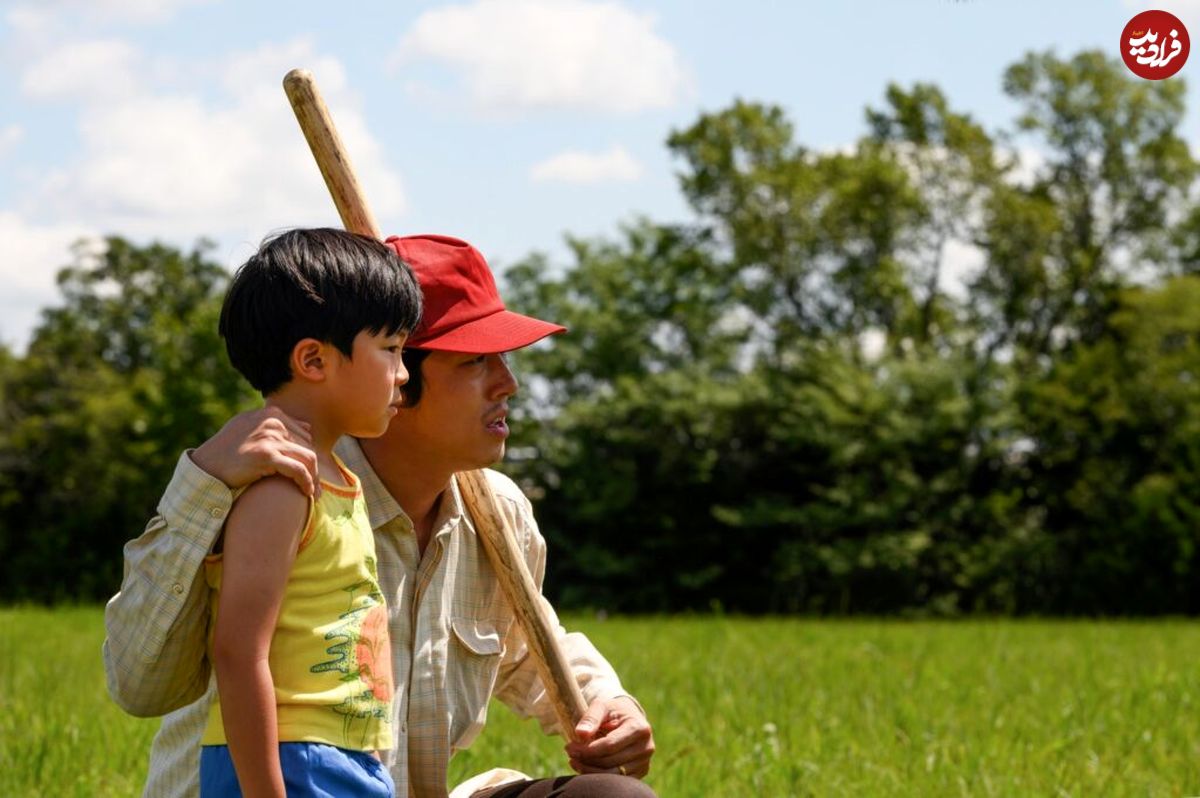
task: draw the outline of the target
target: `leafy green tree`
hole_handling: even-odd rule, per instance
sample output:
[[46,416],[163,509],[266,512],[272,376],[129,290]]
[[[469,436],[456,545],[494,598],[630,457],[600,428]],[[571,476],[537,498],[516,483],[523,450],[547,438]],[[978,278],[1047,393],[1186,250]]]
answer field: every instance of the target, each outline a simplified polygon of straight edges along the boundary
[[119,237],[109,237],[99,249],[85,243],[76,246],[73,263],[57,275],[64,304],[46,311],[24,357],[6,374],[2,410],[9,425],[0,454],[0,557],[5,597],[50,600],[78,597],[102,598],[115,590],[120,580],[120,547],[148,518],[181,450],[209,436],[233,411],[245,407],[251,396],[228,364],[215,326],[226,273],[207,258],[203,243],[187,254],[160,244],[138,247]]
[[868,108],[866,114],[870,133],[862,142],[865,150],[883,149],[904,166],[919,198],[920,219],[908,236],[907,273],[919,305],[912,329],[898,330],[921,344],[940,343],[957,328],[957,309],[943,291],[948,249],[953,243],[972,244],[980,239],[984,206],[1013,165],[1011,160],[1002,161],[991,137],[969,115],[952,110],[943,94],[935,85],[916,84],[909,92],[894,84],[885,91],[886,108],[879,110]]
[[737,302],[756,319],[758,329],[776,363],[786,359],[789,348],[798,340],[825,335],[855,336],[873,327],[892,331],[913,316],[914,300],[901,257],[922,214],[921,202],[902,164],[888,150],[861,147],[852,153],[812,153],[793,141],[793,129],[780,108],[738,101],[728,110],[702,116],[693,126],[670,135],[668,146],[687,166],[680,179],[683,192],[701,218],[728,267]]
[[[1192,574],[1188,445],[1160,420],[1164,404],[1186,417],[1191,371],[1166,355],[1190,333],[1147,327],[1152,312],[1182,321],[1127,285],[1192,270],[1200,247],[1200,216],[1188,202],[1196,168],[1177,131],[1183,104],[1180,87],[1137,81],[1098,53],[1068,59],[1032,54],[1005,73],[1005,88],[1022,109],[1015,133],[990,134],[930,85],[888,88],[881,108],[867,110],[868,133],[846,152],[820,153],[801,146],[781,109],[739,101],[670,136],[669,147],[683,162],[680,184],[699,221],[688,229],[638,221],[614,241],[572,241],[575,265],[553,277],[536,258],[510,271],[515,305],[565,321],[574,332],[521,358],[532,384],[515,472],[541,496],[540,513],[557,560],[553,586],[569,601],[641,609],[703,608],[715,601],[731,609],[839,612],[1158,611],[1193,606],[1183,586]],[[942,290],[952,241],[977,245],[986,259],[962,301]],[[1179,581],[1138,604],[1121,605],[1117,582],[1167,566]],[[1098,391],[1119,383],[1126,428],[1090,422]],[[1032,170],[1014,154],[1029,144],[1042,156]],[[865,344],[873,334],[886,342],[873,353]]]
[[1044,159],[1028,186],[1018,185],[997,193],[989,208],[983,244],[989,255],[986,271],[973,287],[990,329],[1033,359],[1068,348],[1074,341],[1092,341],[1102,334],[1116,294],[1131,278],[1152,279],[1174,271],[1168,258],[1172,227],[1191,210],[1189,195],[1198,167],[1179,131],[1184,112],[1184,81],[1146,81],[1130,76],[1120,61],[1091,50],[1063,60],[1052,53],[1031,54],[1005,71],[1004,91],[1021,106],[1016,128]]
[[[508,270],[506,296],[513,307],[564,322],[572,332],[514,356],[525,387],[516,405],[510,469],[535,498],[554,561],[548,589],[568,605],[628,609],[840,612],[1197,613],[1200,500],[1200,206],[1196,202],[1197,166],[1181,136],[1183,83],[1137,81],[1115,60],[1087,51],[1069,58],[1032,53],[1006,71],[1003,85],[1020,112],[1011,128],[989,132],[931,85],[889,86],[857,143],[833,153],[806,148],[780,107],[739,101],[700,118],[668,138],[695,221],[672,226],[637,218],[608,239],[569,239],[573,263],[563,271],[534,255]],[[253,399],[226,363],[215,321],[225,276],[199,246],[190,253],[111,238],[98,252],[81,247],[60,277],[64,305],[47,312],[25,356],[0,349],[0,574],[5,598],[103,597],[117,585],[120,545],[148,516],[177,456]],[[945,290],[954,245],[978,246],[984,261],[962,293]]]
[[1034,446],[1026,455],[1029,501],[1043,509],[1045,537],[1025,558],[1028,587],[1021,609],[1073,613],[1151,613],[1200,611],[1200,590],[1195,586],[1200,559],[1197,521],[1200,517],[1200,277],[1177,277],[1154,289],[1129,289],[1116,295],[1116,309],[1098,340],[1074,348],[1069,356],[1058,359],[1048,374],[1023,386],[1022,404]]

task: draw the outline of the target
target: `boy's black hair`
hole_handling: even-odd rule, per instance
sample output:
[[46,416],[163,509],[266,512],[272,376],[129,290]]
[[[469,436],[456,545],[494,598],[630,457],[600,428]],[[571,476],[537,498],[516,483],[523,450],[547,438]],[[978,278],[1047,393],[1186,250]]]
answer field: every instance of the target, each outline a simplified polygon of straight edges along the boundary
[[266,239],[252,257],[234,275],[221,310],[219,326],[232,365],[265,397],[292,380],[289,358],[296,343],[307,337],[332,344],[349,359],[358,332],[392,335],[411,332],[421,320],[421,293],[412,272],[391,248],[371,238],[331,228],[293,229]]

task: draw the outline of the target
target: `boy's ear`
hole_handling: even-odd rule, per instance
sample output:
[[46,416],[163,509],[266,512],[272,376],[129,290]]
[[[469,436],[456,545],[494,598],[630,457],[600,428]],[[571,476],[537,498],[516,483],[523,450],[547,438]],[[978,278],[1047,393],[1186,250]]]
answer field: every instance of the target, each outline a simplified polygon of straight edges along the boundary
[[294,378],[310,382],[320,382],[326,379],[331,362],[327,345],[312,338],[306,338],[296,343],[292,350],[289,364]]

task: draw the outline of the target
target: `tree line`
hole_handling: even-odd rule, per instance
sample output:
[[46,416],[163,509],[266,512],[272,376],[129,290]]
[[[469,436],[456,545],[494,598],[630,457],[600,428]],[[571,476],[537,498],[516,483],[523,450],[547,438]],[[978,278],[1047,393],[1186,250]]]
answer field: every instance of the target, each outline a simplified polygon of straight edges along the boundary
[[[989,131],[932,85],[889,86],[853,146],[834,152],[806,148],[782,108],[743,100],[699,118],[667,139],[694,220],[673,225],[639,218],[605,239],[569,239],[573,263],[565,271],[532,254],[504,274],[509,306],[562,322],[572,331],[514,358],[525,388],[516,404],[509,470],[530,493],[552,551],[548,592],[564,606],[630,611],[729,610],[737,612],[1107,614],[1195,613],[1200,607],[1200,436],[1200,212],[1196,162],[1179,131],[1185,108],[1182,80],[1142,81],[1099,52],[1030,54],[1004,71],[1003,87],[1018,113],[1007,128]],[[0,350],[0,597],[42,600],[105,597],[120,583],[120,546],[148,517],[181,449],[194,445],[255,399],[226,364],[215,321],[226,276],[201,243],[189,253],[156,244],[141,248],[115,235],[99,250],[78,249],[58,279],[64,303],[46,312],[24,356]]]

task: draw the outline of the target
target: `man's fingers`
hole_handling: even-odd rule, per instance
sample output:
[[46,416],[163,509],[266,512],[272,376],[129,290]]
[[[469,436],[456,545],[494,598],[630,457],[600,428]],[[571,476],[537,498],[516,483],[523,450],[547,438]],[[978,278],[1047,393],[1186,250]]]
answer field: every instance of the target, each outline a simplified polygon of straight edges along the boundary
[[277,407],[272,406],[261,409],[262,416],[258,421],[255,432],[270,437],[278,436],[289,439],[294,442],[311,443],[311,425],[289,415]]
[[583,764],[602,772],[625,764],[628,768],[627,763],[644,757],[648,759],[652,752],[646,752],[642,747],[628,746],[607,756],[591,756],[583,755],[576,757]]
[[604,736],[586,743],[569,743],[566,748],[572,768],[578,773],[620,773],[624,768],[624,774],[641,778],[647,774],[655,749],[651,727],[643,718],[625,716],[617,727]]
[[289,416],[285,416],[279,420],[283,426],[283,431],[290,440],[297,443],[311,444],[311,426],[305,422],[299,421]]
[[642,723],[638,724],[628,721],[603,736],[586,742],[567,744],[568,755],[592,763],[617,756],[631,746],[645,746],[651,738],[649,725]]
[[261,409],[257,418],[253,418],[254,427],[242,449],[247,457],[260,463],[260,476],[278,474],[292,480],[306,496],[317,496],[320,489],[316,454],[312,449],[311,426],[272,406]]
[[640,778],[645,777],[649,771],[651,756],[648,755],[635,759],[618,763],[611,766],[598,766],[573,759],[569,762],[572,769],[581,774],[606,773],[617,774]]
[[584,742],[591,741],[607,715],[607,707],[603,701],[594,701],[587,709],[577,724],[575,729],[578,740]]
[[237,414],[225,424],[218,433],[190,453],[194,464],[232,489],[243,487],[264,476],[277,473],[292,479],[308,496],[320,493],[315,454],[312,450],[311,425],[292,417],[276,407],[265,407]]
[[311,426],[304,422],[290,420],[287,424],[288,431],[292,440],[298,443],[303,443],[310,446],[312,442]]
[[306,496],[315,496],[319,486],[317,471],[317,463],[315,454],[311,450],[298,446],[291,446],[285,450],[272,451],[268,462],[269,472],[278,474],[292,480]]
[[246,444],[242,450],[242,455],[261,462],[260,475],[265,476],[278,472],[277,466],[281,459],[289,459],[297,461],[301,466],[309,470],[315,477],[317,469],[317,457],[314,451],[306,444],[285,439],[274,439],[272,440],[259,440]]
[[[617,767],[616,772],[629,776],[639,778],[643,778],[648,774],[650,769],[651,755],[646,756],[633,760]],[[621,770],[622,766],[624,770]]]

